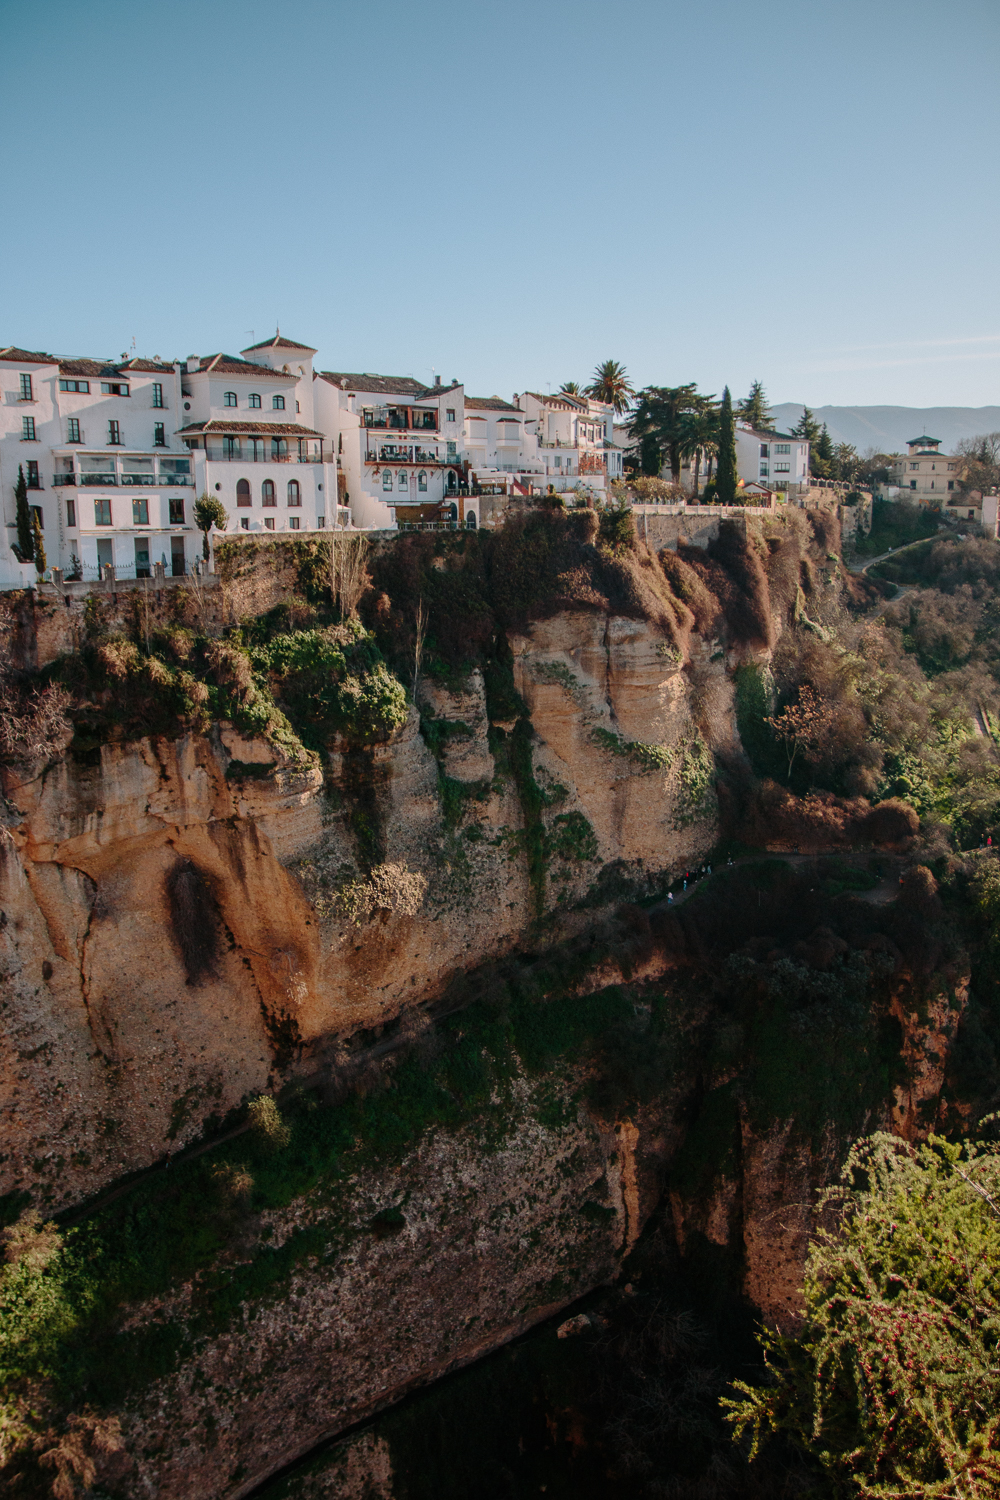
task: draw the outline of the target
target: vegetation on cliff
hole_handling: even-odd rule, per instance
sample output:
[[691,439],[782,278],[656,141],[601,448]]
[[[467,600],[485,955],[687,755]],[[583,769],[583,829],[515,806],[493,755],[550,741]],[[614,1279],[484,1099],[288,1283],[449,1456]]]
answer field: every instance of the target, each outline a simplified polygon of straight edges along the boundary
[[750,1433],[752,1457],[769,1434],[784,1433],[822,1465],[840,1494],[918,1500],[931,1497],[988,1497],[1000,1494],[1000,1377],[996,1360],[1000,1326],[1000,1148],[991,1144],[952,1144],[933,1136],[919,1148],[885,1134],[856,1144],[848,1156],[840,1181],[822,1195],[817,1214],[834,1226],[817,1231],[805,1270],[805,1322],[799,1334],[765,1333],[763,1343],[770,1384],[760,1387],[737,1381],[741,1398],[727,1402],[737,1434]]

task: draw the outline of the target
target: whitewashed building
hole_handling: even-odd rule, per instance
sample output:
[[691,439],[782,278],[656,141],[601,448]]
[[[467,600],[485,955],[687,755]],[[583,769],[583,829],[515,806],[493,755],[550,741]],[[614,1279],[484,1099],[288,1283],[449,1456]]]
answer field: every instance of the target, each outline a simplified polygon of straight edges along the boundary
[[345,502],[357,527],[386,527],[441,519],[472,528],[479,524],[480,516],[464,451],[465,397],[462,383],[424,385],[411,377],[322,371],[315,383],[316,421],[335,448]]
[[527,392],[514,396],[515,407],[525,416],[525,441],[534,440],[534,454],[547,487],[551,484],[557,491],[582,487],[603,489],[608,481],[621,478],[623,473],[623,450],[615,441],[614,407],[588,397],[561,393],[553,395]]
[[759,483],[770,489],[796,491],[809,486],[809,441],[788,434],[770,431],[757,431],[737,422],[735,433],[738,477],[746,483]]
[[348,518],[337,509],[336,457],[331,443],[314,422],[313,349],[276,333],[274,337],[243,351],[240,357],[223,354],[189,357],[181,371],[182,422],[177,435],[190,457],[196,494],[216,495],[229,515],[229,530],[293,531],[318,529],[343,523]]
[[97,578],[99,567],[112,562],[124,576],[148,575],[154,563],[163,562],[168,572],[184,573],[198,554],[201,541],[193,522],[194,483],[190,457],[175,436],[181,405],[180,367],[160,360],[120,360],[66,359],[10,348],[0,351],[0,487],[7,544],[0,562],[0,586],[15,587],[34,580],[34,568],[19,569],[8,547],[16,539],[15,488],[19,467],[25,473],[29,501],[41,520],[48,565],[62,567],[69,576]]

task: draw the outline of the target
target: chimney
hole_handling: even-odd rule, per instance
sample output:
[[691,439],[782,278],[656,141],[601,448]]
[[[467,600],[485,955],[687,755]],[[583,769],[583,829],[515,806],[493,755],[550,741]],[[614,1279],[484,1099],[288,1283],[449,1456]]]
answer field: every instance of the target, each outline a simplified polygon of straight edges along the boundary
[[190,374],[198,371],[200,364],[200,357],[196,355],[189,355],[186,362],[186,373]]
[[434,385],[436,388],[440,388],[442,383],[441,376],[439,375],[435,375],[434,380]]

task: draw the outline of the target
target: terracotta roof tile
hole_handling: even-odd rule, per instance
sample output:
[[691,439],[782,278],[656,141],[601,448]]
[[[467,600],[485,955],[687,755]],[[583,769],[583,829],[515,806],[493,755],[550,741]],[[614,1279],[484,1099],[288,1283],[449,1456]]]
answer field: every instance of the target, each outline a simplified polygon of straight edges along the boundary
[[350,391],[386,395],[414,395],[423,398],[441,393],[441,388],[430,388],[417,381],[414,377],[393,377],[374,374],[347,373],[322,371],[320,376],[331,385]]
[[294,376],[285,372],[272,370],[270,367],[250,362],[222,353],[201,358],[199,366],[201,372],[240,375],[264,379],[277,379],[295,380]]
[[177,430],[180,435],[213,434],[256,434],[266,436],[286,436],[319,438],[326,435],[295,423],[285,423],[230,421],[219,419],[212,419],[208,421],[189,425]]
[[496,396],[488,398],[477,398],[466,395],[464,401],[466,409],[473,409],[516,412],[516,407]]
[[16,346],[8,346],[0,350],[0,360],[19,363],[56,364],[58,359],[50,355],[43,353],[26,351]]
[[296,349],[311,353],[317,352],[313,347],[285,338],[276,332],[275,336],[267,340],[257,343],[242,351],[244,354],[258,350],[268,348]]

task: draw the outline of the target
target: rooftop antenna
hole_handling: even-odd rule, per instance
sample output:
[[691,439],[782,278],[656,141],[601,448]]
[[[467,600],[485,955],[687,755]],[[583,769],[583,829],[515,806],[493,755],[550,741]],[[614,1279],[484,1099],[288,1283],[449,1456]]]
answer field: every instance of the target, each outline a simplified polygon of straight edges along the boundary
[[244,337],[248,340],[248,343],[252,343],[255,335],[255,331],[251,329],[245,333]]

